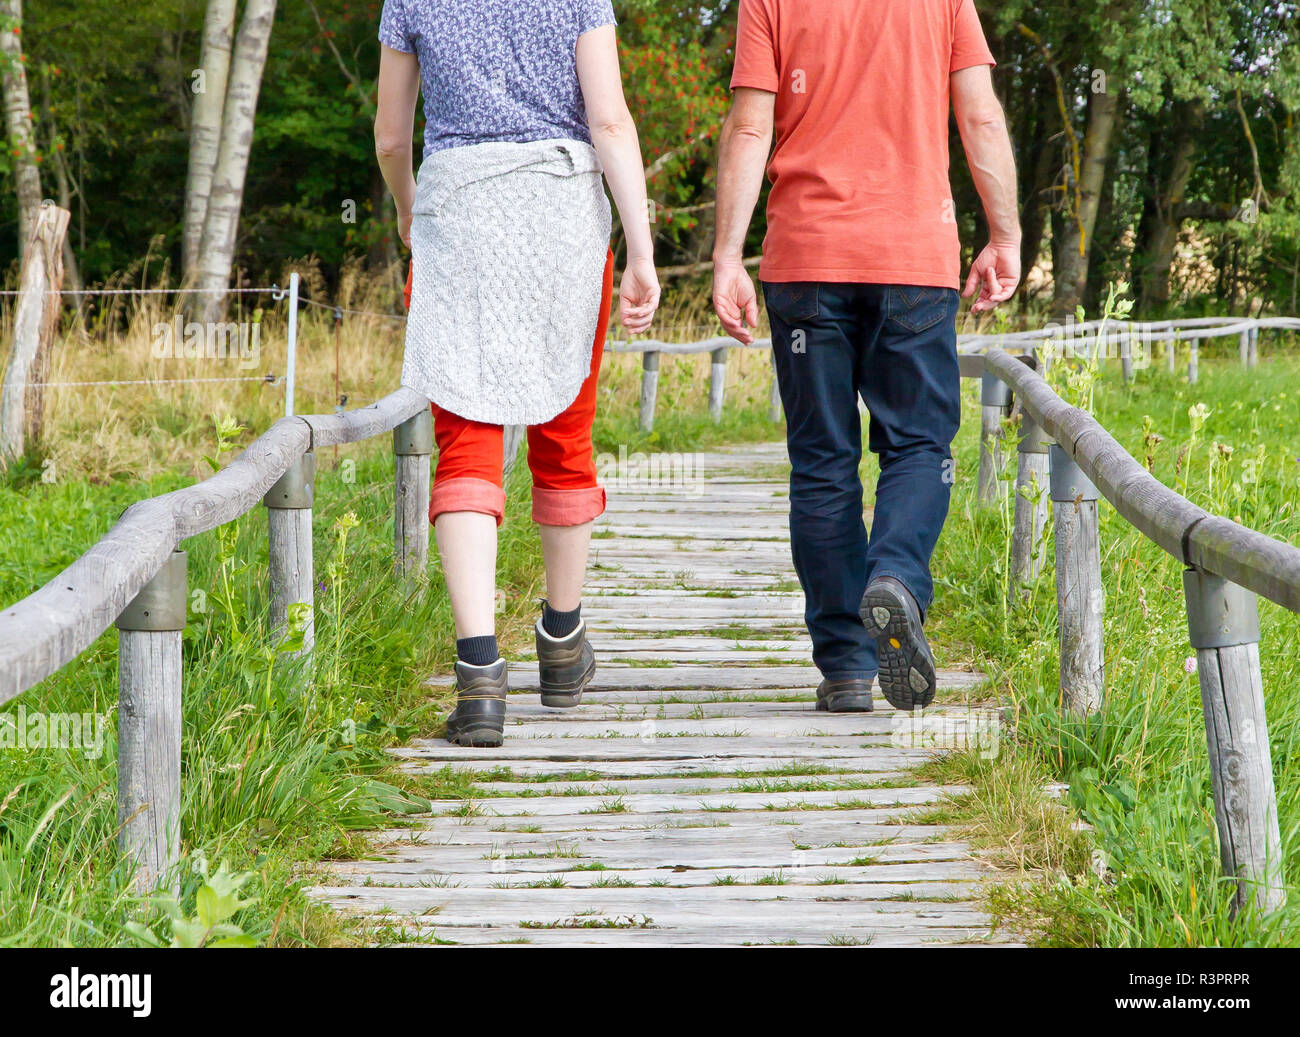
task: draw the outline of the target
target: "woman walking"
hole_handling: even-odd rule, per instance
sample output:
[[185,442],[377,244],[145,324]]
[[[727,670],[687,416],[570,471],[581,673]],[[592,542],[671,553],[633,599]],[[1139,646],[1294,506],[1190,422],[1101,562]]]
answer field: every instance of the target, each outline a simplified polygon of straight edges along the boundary
[[[544,705],[575,707],[596,666],[580,611],[592,523],[606,508],[591,453],[596,389],[612,298],[611,213],[601,180],[602,170],[620,214],[628,251],[620,294],[621,320],[631,334],[647,330],[659,301],[638,135],[624,99],[610,0],[385,0],[379,35],[382,48],[376,124],[376,153],[397,207],[400,234],[414,256],[402,384],[432,401],[438,459],[430,510],[457,631],[457,706],[446,722],[448,740],[470,747],[502,744],[508,673],[495,639],[497,529],[504,516],[503,425],[527,425],[535,521],[539,524],[546,572],[546,596],[535,632]],[[422,86],[427,128],[418,185],[411,168],[414,114]]]

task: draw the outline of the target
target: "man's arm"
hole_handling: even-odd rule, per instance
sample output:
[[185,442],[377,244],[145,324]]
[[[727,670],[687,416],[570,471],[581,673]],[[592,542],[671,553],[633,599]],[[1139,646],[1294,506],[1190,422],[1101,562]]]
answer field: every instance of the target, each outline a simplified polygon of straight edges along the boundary
[[751,344],[758,317],[757,297],[753,282],[743,265],[743,250],[750,223],[761,193],[764,174],[772,143],[776,94],[752,88],[736,88],[732,110],[721,131],[716,214],[717,234],[714,255],[714,307],[727,333],[742,343]]
[[1010,299],[1018,287],[1021,276],[1021,234],[1015,160],[1003,109],[993,89],[991,70],[986,64],[955,71],[951,77],[951,93],[955,113],[971,173],[983,204],[990,229],[990,241],[973,266],[962,296],[970,297],[982,289],[972,308],[973,313],[985,312]]
[[376,153],[382,174],[395,201],[401,240],[410,248],[410,231],[416,186],[413,170],[413,139],[415,114],[420,88],[420,71],[416,55],[384,46],[382,50],[378,88],[377,110],[374,129]]

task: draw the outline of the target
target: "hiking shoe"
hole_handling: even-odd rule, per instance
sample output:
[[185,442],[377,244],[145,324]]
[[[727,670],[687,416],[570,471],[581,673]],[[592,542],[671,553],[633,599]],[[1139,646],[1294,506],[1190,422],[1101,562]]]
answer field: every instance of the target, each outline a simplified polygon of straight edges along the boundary
[[899,709],[908,711],[927,706],[933,701],[936,690],[936,675],[934,661],[925,635],[918,605],[904,585],[894,578],[885,576],[872,580],[863,597],[860,612],[864,626],[877,642],[881,690],[890,703]]
[[854,713],[873,712],[872,690],[873,680],[845,679],[836,680],[824,679],[817,689],[817,711],[825,711],[833,713]]
[[504,659],[500,659],[488,666],[476,666],[457,661],[455,669],[457,681],[458,704],[446,720],[446,736],[448,741],[464,747],[500,747],[504,739],[504,724],[507,708],[508,680],[507,665]]
[[541,620],[536,623],[536,644],[542,705],[557,708],[570,708],[579,705],[583,691],[594,675],[596,667],[595,654],[586,636],[586,624],[583,620],[574,631],[562,638],[556,638],[546,633]]

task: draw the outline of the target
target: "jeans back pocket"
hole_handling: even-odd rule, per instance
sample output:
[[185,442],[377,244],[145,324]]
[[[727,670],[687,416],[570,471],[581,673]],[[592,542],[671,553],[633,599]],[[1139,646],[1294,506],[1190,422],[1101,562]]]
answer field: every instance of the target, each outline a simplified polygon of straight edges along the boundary
[[900,286],[890,286],[887,299],[887,318],[900,328],[913,334],[919,334],[934,327],[952,315],[951,303],[956,294],[952,289],[922,286]]
[[787,325],[794,325],[814,319],[819,315],[819,285],[815,282],[791,282],[773,283],[763,282],[763,288],[765,303],[770,315],[774,315]]

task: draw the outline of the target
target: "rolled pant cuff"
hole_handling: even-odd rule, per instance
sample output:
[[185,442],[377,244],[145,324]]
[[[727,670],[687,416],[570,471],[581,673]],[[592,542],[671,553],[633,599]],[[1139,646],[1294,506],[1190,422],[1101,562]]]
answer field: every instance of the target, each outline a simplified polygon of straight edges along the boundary
[[603,487],[558,490],[534,486],[532,517],[536,523],[549,526],[568,527],[586,524],[603,514],[606,508],[606,493]]
[[504,490],[498,485],[486,480],[469,477],[458,477],[435,483],[431,496],[429,514],[431,524],[443,513],[468,512],[485,514],[495,517],[498,527],[503,523],[506,499]]

